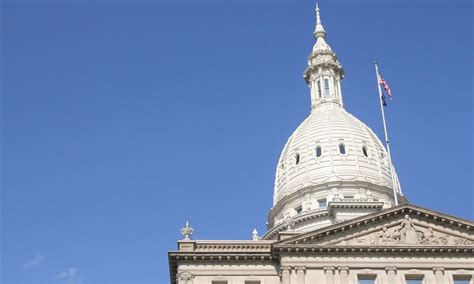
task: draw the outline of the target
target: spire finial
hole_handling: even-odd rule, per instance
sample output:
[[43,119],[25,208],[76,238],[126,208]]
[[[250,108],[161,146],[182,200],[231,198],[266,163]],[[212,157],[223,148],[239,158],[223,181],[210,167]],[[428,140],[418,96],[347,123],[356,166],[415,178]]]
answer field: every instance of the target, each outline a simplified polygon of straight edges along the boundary
[[316,11],[317,23],[321,23],[320,16],[320,11],[318,3],[316,3]]
[[323,39],[326,35],[326,33],[322,24],[320,16],[320,11],[318,3],[316,3],[316,26],[315,30],[314,35],[317,39],[322,37]]
[[181,232],[184,238],[184,240],[190,240],[190,238],[193,232],[193,228],[190,225],[188,221],[187,221],[184,228],[181,229]]

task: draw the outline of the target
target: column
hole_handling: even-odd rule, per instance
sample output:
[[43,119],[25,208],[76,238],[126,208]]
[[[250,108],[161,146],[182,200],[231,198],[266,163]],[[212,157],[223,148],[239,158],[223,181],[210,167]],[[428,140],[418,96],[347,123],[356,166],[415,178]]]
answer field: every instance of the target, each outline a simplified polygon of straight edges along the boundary
[[286,266],[281,268],[282,274],[282,284],[290,284],[290,270],[291,268]]
[[347,267],[338,267],[339,272],[340,276],[340,284],[348,284],[348,272],[349,268]]
[[298,284],[304,284],[305,282],[305,267],[296,267],[297,283]]
[[444,268],[442,267],[434,267],[433,270],[435,275],[436,283],[437,284],[444,284]]
[[326,284],[334,284],[334,267],[324,267],[323,270],[324,268],[326,279]]
[[385,268],[387,275],[388,280],[388,284],[396,284],[396,267],[385,267]]
[[339,100],[341,104],[341,106],[343,106],[343,102],[341,88],[341,83],[339,78],[338,83],[338,88],[339,96]]
[[313,107],[316,103],[318,98],[317,91],[316,80],[312,78],[311,77],[310,85],[311,85],[310,89],[311,95],[311,106]]

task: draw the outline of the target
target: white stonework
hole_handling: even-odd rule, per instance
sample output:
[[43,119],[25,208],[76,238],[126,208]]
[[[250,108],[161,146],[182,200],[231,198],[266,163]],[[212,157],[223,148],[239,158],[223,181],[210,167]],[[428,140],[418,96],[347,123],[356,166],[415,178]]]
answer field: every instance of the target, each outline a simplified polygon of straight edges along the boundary
[[[335,54],[325,40],[326,34],[317,7],[317,22],[314,34],[317,40],[309,59],[305,79],[310,88],[312,112],[290,137],[281,155],[277,169],[275,182],[274,205],[268,216],[268,230],[261,238],[254,228],[250,240],[192,240],[193,230],[188,222],[182,230],[184,240],[178,241],[178,250],[169,252],[170,276],[172,284],[356,284],[361,279],[371,279],[378,284],[405,284],[407,279],[419,279],[424,284],[454,284],[454,280],[463,280],[474,284],[474,222],[408,204],[401,192],[396,174],[392,177],[387,153],[382,143],[368,127],[344,109],[340,85],[344,72]],[[393,184],[402,204],[394,207]],[[320,89],[327,83],[326,90]]]
[[474,223],[426,209],[406,204],[367,215],[306,233],[298,232],[281,232],[276,240],[222,241],[202,241],[184,240],[178,242],[179,247],[178,251],[169,253],[170,270],[172,283],[199,284],[295,284],[314,283],[355,284],[360,277],[373,276],[379,284],[403,284],[406,278],[415,277],[424,279],[423,283],[450,284],[456,278],[470,279],[471,283],[474,272]]
[[[326,32],[320,19],[319,8],[317,8],[317,22],[314,34],[316,42],[308,59],[308,66],[303,75],[310,89],[311,101],[311,113],[291,135],[282,151],[276,170],[273,206],[268,215],[268,232],[263,238],[271,238],[283,228],[282,224],[290,217],[301,223],[292,229],[306,231],[318,228],[386,208],[394,206],[393,185],[398,195],[398,200],[406,204],[406,200],[402,195],[399,182],[394,169],[392,178],[391,163],[385,147],[369,127],[346,111],[344,107],[341,86],[344,70],[336,55],[326,41]],[[329,219],[322,211],[327,211],[330,203],[341,202],[351,202],[352,212],[341,212],[330,215]],[[380,202],[381,206],[374,206],[373,202]],[[321,200],[325,200],[324,208],[320,205]]]

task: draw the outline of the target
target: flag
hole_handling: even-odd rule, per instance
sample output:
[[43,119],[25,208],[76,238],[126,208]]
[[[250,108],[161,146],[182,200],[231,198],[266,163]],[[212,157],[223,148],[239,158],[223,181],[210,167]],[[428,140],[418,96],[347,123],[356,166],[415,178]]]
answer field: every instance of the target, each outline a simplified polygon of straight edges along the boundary
[[[388,94],[390,100],[392,100],[392,94],[387,82],[383,79],[383,78],[379,73],[379,84],[383,87],[384,91]],[[382,94],[382,97],[383,105],[386,106],[385,99],[385,98]]]
[[385,100],[385,96],[383,93],[381,96],[382,103],[385,108],[387,105]]

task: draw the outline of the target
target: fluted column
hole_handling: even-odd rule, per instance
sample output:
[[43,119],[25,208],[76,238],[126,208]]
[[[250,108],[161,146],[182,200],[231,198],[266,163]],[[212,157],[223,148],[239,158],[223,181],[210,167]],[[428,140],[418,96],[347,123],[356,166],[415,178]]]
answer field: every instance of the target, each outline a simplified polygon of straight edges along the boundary
[[348,284],[348,272],[349,268],[347,267],[338,267],[340,278],[340,284]]
[[326,284],[334,284],[334,267],[324,267],[323,270],[324,268],[326,279]]
[[305,284],[305,267],[296,267],[297,283],[298,284]]
[[282,284],[290,284],[290,269],[292,268],[285,266],[281,268],[282,274]]
[[386,273],[387,271],[388,284],[396,284],[396,267],[385,267]]
[[433,270],[435,275],[436,283],[437,284],[444,284],[444,268],[440,267],[434,267]]

